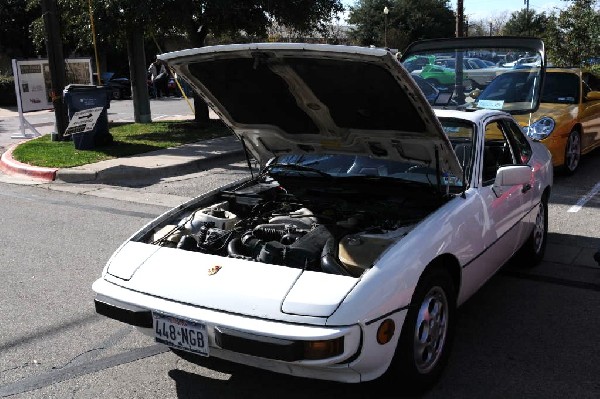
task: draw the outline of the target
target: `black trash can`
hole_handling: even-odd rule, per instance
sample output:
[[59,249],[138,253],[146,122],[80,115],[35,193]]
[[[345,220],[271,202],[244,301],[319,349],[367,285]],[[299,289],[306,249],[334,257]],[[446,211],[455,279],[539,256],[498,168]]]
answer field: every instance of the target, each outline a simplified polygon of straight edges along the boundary
[[92,131],[81,133],[72,133],[72,139],[76,149],[87,150],[100,146],[112,143],[112,136],[109,132],[108,125],[107,109],[110,108],[110,94],[105,86],[70,84],[64,88],[64,101],[67,107],[69,120],[70,121],[76,112],[97,107],[104,107]]

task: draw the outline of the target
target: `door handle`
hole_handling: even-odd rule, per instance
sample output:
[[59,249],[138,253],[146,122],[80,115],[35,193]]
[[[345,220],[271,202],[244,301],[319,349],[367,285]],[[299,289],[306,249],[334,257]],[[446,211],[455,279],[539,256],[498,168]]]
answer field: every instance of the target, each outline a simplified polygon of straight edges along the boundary
[[522,193],[526,193],[527,192],[532,188],[531,184],[527,183],[528,184],[524,184],[522,188]]

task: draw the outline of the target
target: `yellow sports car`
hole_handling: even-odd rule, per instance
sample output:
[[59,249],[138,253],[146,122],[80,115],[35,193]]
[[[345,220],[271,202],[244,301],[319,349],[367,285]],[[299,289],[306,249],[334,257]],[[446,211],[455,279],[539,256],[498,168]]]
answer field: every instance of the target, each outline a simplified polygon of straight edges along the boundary
[[[563,167],[567,174],[573,174],[579,165],[581,155],[587,153],[600,146],[600,79],[594,75],[577,68],[548,68],[546,72],[540,107],[535,113],[514,116],[530,138],[545,144],[552,154],[554,167]],[[529,68],[507,72],[498,76],[490,85],[477,96],[476,107],[509,110],[517,103],[525,103],[529,101],[526,88],[533,84],[529,79]]]

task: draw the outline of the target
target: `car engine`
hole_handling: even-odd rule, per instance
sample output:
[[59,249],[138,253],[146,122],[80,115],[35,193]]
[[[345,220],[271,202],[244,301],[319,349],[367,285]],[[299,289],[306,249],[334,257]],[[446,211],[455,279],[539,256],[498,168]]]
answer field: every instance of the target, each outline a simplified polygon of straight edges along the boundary
[[146,237],[146,241],[153,244],[204,253],[309,270],[357,277],[370,267],[386,248],[410,232],[415,225],[440,204],[417,193],[409,195],[399,195],[393,192],[374,195],[372,190],[361,190],[351,186],[311,186],[291,184],[281,185],[276,180],[268,179],[260,182],[253,181],[230,191],[222,191],[205,206],[186,211],[172,222],[168,222],[153,230],[151,236]]

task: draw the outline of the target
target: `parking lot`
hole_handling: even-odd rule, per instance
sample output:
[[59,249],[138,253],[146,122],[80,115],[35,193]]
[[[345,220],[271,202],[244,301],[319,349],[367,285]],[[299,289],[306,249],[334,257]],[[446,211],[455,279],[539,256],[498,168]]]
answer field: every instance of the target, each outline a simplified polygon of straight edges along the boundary
[[[245,172],[243,163],[214,164],[208,171],[134,187],[111,185],[115,195],[109,198],[81,194],[48,184],[35,187],[0,181],[0,228],[3,283],[0,288],[0,397],[31,398],[47,397],[62,398],[197,398],[267,398],[283,396],[289,398],[366,398],[395,397],[370,384],[355,386],[289,377],[208,359],[204,367],[184,361],[130,327],[94,314],[92,285],[111,253],[134,231],[167,208],[150,204],[131,202],[127,195],[133,191],[154,195],[177,195],[188,199],[209,188],[235,179]],[[544,262],[534,269],[523,269],[509,263],[459,310],[457,334],[449,364],[440,382],[424,397],[431,398],[519,397],[528,398],[596,398],[600,393],[600,347],[597,343],[600,320],[597,303],[600,298],[600,267],[592,260],[593,253],[600,248],[600,198],[598,194],[600,158],[597,151],[583,158],[580,170],[572,177],[557,175],[549,207],[549,242]],[[126,108],[128,102],[116,102],[112,112],[118,113],[121,105]]]

